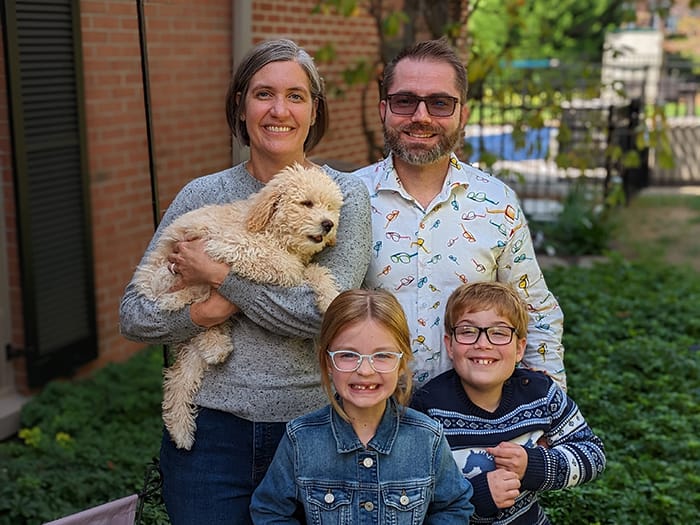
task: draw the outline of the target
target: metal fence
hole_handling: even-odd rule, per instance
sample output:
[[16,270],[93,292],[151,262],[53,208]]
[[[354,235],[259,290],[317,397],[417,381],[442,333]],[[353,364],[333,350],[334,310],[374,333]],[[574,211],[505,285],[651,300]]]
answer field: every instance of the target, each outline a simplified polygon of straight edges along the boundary
[[667,62],[655,75],[654,85],[649,83],[649,65],[627,61],[604,70],[601,65],[546,63],[544,67],[505,68],[482,83],[472,83],[470,95],[472,115],[465,131],[464,158],[506,180],[521,196],[526,213],[533,218],[554,218],[559,214],[562,202],[574,182],[586,185],[594,197],[602,201],[616,191],[628,198],[648,184],[700,184],[700,109],[697,103],[700,86],[700,65],[687,62]]

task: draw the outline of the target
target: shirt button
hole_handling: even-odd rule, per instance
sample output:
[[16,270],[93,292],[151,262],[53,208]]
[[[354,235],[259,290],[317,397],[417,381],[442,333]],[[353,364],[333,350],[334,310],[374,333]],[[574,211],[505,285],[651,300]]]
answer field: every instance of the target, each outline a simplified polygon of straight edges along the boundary
[[400,497],[399,501],[401,505],[408,505],[409,501],[410,501],[407,495],[406,496],[405,494]]
[[329,492],[324,497],[324,501],[329,504],[333,503],[335,498],[333,494]]
[[372,458],[366,457],[365,459],[364,457],[363,463],[364,467],[369,468],[373,466],[374,462]]
[[370,512],[374,510],[374,506],[373,502],[369,501],[368,501],[363,504],[363,508],[367,511]]

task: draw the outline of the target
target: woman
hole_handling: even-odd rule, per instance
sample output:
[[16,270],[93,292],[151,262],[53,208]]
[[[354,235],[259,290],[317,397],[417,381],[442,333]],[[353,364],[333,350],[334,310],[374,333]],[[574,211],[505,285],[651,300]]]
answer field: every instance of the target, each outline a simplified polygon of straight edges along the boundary
[[[209,368],[196,399],[198,408],[196,441],[190,451],[178,450],[164,432],[161,450],[164,501],[173,524],[250,524],[248,508],[252,492],[265,474],[288,420],[325,404],[312,342],[321,324],[321,315],[315,305],[315,293],[308,287],[282,288],[257,285],[235,276],[227,265],[214,262],[203,252],[201,240],[179,243],[169,258],[171,271],[178,273],[186,285],[209,283],[213,291],[210,299],[175,312],[165,312],[136,293],[132,283],[128,285],[120,306],[121,332],[127,337],[141,342],[171,344],[186,340],[204,329],[234,316],[234,352],[223,365]],[[328,119],[323,83],[310,56],[290,40],[274,40],[260,44],[250,51],[236,70],[227,95],[226,108],[230,129],[241,143],[250,147],[250,160],[223,171],[190,181],[179,193],[167,211],[148,249],[153,247],[161,231],[179,215],[205,205],[240,200],[261,189],[281,169],[296,162],[309,167],[306,154],[323,138]],[[323,166],[342,189],[344,200],[335,247],[325,249],[315,260],[331,270],[341,290],[359,286],[366,272],[370,251],[368,191],[358,179]]]
[[299,524],[294,511],[302,504],[309,523],[446,523],[455,524],[468,522],[473,509],[470,500],[472,488],[455,463],[440,425],[424,415],[405,407],[411,394],[412,383],[410,365],[413,358],[408,327],[404,313],[396,298],[388,291],[350,290],[342,293],[332,302],[324,318],[317,346],[323,384],[331,405],[291,421],[266,476],[253,495],[251,512],[255,525],[278,524]]

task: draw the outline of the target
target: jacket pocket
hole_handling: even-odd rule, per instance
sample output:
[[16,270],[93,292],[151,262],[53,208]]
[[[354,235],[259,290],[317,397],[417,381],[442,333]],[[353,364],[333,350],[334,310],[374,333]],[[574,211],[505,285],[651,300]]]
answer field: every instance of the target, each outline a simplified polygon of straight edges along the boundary
[[323,525],[350,525],[352,522],[352,511],[351,507],[352,499],[352,491],[342,487],[333,485],[329,485],[323,486],[316,483],[303,485],[304,499],[304,504],[306,511],[308,524]]
[[429,479],[422,481],[413,481],[408,484],[399,482],[393,483],[382,484],[381,491],[381,495],[385,511],[385,519],[383,523],[401,525],[415,525],[423,523],[427,509],[431,483]]

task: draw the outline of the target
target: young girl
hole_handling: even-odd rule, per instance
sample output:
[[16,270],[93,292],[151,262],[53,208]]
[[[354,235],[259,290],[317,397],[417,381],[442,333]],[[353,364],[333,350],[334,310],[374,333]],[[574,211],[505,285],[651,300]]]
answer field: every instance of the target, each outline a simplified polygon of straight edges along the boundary
[[318,353],[323,385],[330,400],[330,406],[292,420],[288,425],[269,470],[252,496],[251,513],[254,523],[300,523],[292,517],[297,506],[303,506],[308,523],[446,523],[467,523],[473,509],[469,500],[473,491],[454,462],[440,425],[426,416],[404,406],[410,398],[412,382],[409,364],[412,359],[409,331],[403,310],[392,294],[383,291],[349,290],[339,295],[330,306],[324,317],[318,344]]

